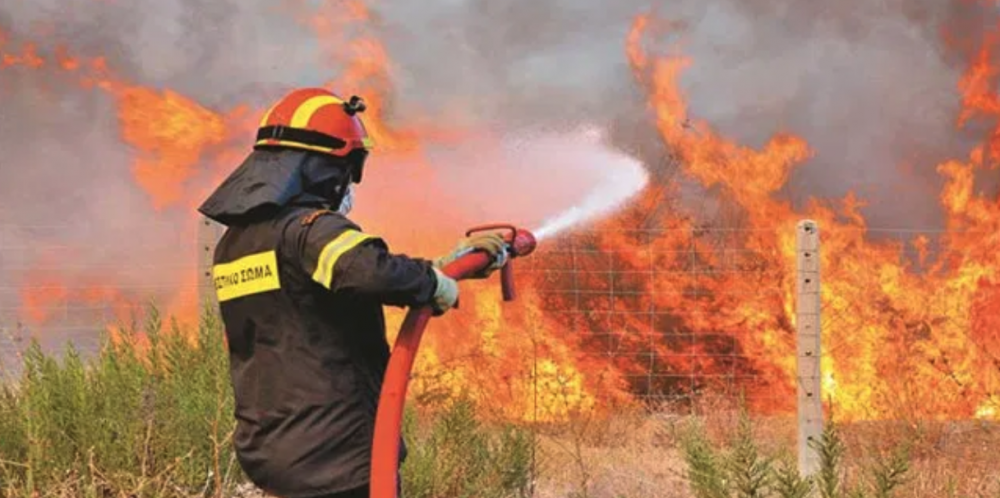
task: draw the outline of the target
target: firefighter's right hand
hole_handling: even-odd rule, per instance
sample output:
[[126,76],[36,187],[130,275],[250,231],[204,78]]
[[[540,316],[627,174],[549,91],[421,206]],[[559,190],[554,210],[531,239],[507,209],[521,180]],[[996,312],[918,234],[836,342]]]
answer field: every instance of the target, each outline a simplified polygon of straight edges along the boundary
[[455,306],[459,295],[459,291],[457,281],[447,276],[439,268],[433,268],[437,280],[437,284],[433,299],[432,307],[434,311],[434,316],[441,316]]
[[443,268],[457,259],[468,250],[481,250],[487,252],[494,262],[492,265],[466,277],[470,279],[486,279],[496,270],[503,266],[506,262],[506,243],[502,236],[496,233],[480,233],[460,240],[453,252],[434,261],[434,267]]

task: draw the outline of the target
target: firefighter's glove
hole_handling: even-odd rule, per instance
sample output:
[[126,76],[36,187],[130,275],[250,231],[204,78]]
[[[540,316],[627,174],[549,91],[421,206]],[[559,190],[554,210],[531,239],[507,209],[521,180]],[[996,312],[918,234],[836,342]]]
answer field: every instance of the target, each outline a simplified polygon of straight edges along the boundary
[[437,284],[433,299],[432,308],[434,311],[434,316],[440,316],[456,305],[459,294],[458,284],[455,280],[445,275],[442,271],[435,267],[434,270],[437,280]]
[[496,270],[502,267],[506,262],[508,256],[505,241],[501,235],[496,233],[479,233],[462,239],[451,253],[434,261],[434,267],[443,268],[463,255],[475,250],[481,250],[488,253],[494,263],[481,271],[466,277],[472,279],[484,279],[488,277]]

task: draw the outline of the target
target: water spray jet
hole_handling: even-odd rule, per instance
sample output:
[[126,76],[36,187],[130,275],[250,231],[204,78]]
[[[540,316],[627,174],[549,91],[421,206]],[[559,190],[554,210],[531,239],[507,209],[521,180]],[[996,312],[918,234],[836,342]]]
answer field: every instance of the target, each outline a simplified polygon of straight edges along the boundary
[[572,140],[568,145],[579,150],[587,150],[586,163],[590,165],[598,165],[602,176],[596,189],[592,189],[588,195],[560,213],[543,221],[532,233],[540,240],[548,238],[586,221],[590,221],[613,211],[645,187],[649,181],[649,174],[642,162],[633,157],[608,147],[605,142],[605,133],[603,129],[593,126],[587,126],[571,136]]
[[648,184],[649,178],[647,171],[638,161],[628,158],[628,161],[622,161],[618,168],[609,169],[608,181],[577,204],[555,216],[548,219],[532,232],[540,240],[553,236],[583,222],[588,221],[612,211],[641,190]]

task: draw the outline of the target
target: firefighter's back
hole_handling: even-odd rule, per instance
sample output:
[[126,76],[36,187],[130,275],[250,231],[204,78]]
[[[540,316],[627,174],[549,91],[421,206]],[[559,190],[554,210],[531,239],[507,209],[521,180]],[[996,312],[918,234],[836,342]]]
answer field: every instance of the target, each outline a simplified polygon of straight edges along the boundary
[[259,486],[272,493],[289,498],[336,492],[367,484],[374,412],[384,366],[388,353],[380,304],[337,297],[315,282],[315,263],[310,267],[309,231],[346,232],[357,228],[341,216],[324,216],[318,222],[315,209],[292,207],[268,219],[229,228],[216,249],[214,277],[229,347],[236,408],[237,426],[234,441],[241,464],[250,478]]

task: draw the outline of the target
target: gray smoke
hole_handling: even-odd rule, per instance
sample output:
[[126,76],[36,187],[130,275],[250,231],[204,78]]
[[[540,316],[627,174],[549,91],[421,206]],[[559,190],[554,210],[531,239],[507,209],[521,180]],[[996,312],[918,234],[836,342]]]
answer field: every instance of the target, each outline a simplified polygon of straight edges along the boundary
[[[693,117],[706,120],[746,145],[758,146],[775,131],[791,131],[804,137],[816,149],[816,157],[797,171],[783,194],[799,204],[811,196],[838,197],[852,189],[870,203],[865,210],[874,226],[921,227],[939,223],[937,163],[946,158],[963,156],[981,131],[958,132],[953,125],[958,105],[956,84],[964,59],[990,18],[990,9],[955,0],[796,2],[789,0],[680,0],[653,6],[647,1],[553,0],[549,1],[463,0],[432,2],[381,0],[370,5],[377,18],[373,28],[385,43],[393,64],[393,118],[402,121],[460,108],[459,122],[506,131],[528,128],[559,130],[585,123],[608,127],[615,146],[643,158],[658,178],[671,171],[625,57],[624,41],[634,15],[648,11],[687,24],[679,35],[693,63],[682,79]],[[81,90],[59,71],[0,68],[0,224],[5,225],[0,241],[1,323],[10,319],[19,304],[16,290],[39,255],[31,247],[56,244],[74,249],[65,259],[83,267],[104,263],[114,277],[131,284],[175,282],[179,232],[161,227],[189,222],[191,205],[156,212],[129,176],[131,153],[120,141],[113,104],[103,92]],[[34,41],[43,55],[61,44],[82,55],[104,55],[116,73],[153,88],[172,88],[220,112],[245,101],[261,108],[292,86],[321,84],[336,74],[323,63],[314,35],[289,13],[307,13],[312,5],[304,0],[156,0],[117,2],[90,0],[34,0],[0,5],[0,30],[14,41],[1,49],[15,49],[18,40]],[[958,41],[952,48],[942,42],[942,26]],[[76,274],[65,270],[56,276],[72,284]],[[191,185],[206,192],[212,185]]]
[[[92,340],[95,321],[114,316],[114,292],[95,287],[106,283],[118,288],[126,299],[168,301],[181,285],[190,285],[191,266],[196,258],[191,202],[156,211],[149,196],[133,180],[131,169],[135,153],[122,142],[114,98],[104,91],[83,89],[73,75],[49,65],[35,70],[22,67],[0,68],[0,298],[0,332],[38,335],[49,346],[78,335]],[[0,9],[0,32],[8,38],[0,51],[19,54],[25,43],[34,43],[40,56],[51,60],[59,47],[81,58],[104,56],[112,71],[130,82],[158,89],[171,88],[219,112],[247,98],[273,98],[311,66],[316,53],[312,36],[289,19],[282,23],[273,3],[164,1],[130,3],[87,1],[6,2]],[[38,309],[50,319],[43,328],[32,327],[25,290],[46,298]],[[212,186],[193,183],[189,188],[203,192]],[[266,40],[269,32],[282,41]]]
[[476,120],[501,124],[555,128],[584,120],[611,127],[618,146],[645,159],[651,169],[664,175],[671,173],[623,54],[624,37],[635,14],[648,11],[686,26],[672,37],[694,61],[681,80],[694,118],[708,120],[723,133],[748,146],[760,146],[775,132],[792,132],[804,137],[816,151],[815,158],[798,169],[782,194],[801,207],[812,196],[839,198],[852,190],[868,203],[864,211],[872,225],[890,228],[935,228],[942,223],[937,197],[941,184],[935,168],[942,160],[965,157],[971,145],[983,137],[983,129],[955,130],[955,120],[959,107],[957,80],[986,27],[995,19],[995,9],[970,2],[853,0],[834,4],[780,0],[685,0],[650,6],[649,2],[466,0],[433,7],[399,0],[379,3],[384,36],[399,67],[401,99],[421,112],[459,100]]
[[759,145],[775,131],[791,131],[804,137],[815,149],[817,157],[795,173],[784,193],[800,204],[810,196],[839,197],[853,190],[869,203],[865,211],[872,225],[890,228],[920,228],[940,225],[937,195],[941,186],[934,167],[945,158],[964,158],[973,140],[983,137],[976,132],[957,132],[954,125],[959,106],[956,84],[963,65],[941,41],[941,27],[961,27],[968,34],[977,27],[946,2],[840,2],[836,4],[770,1],[766,2],[700,3],[686,17],[691,28],[682,34],[686,53],[694,55],[694,64],[684,79],[693,111],[745,145]]

